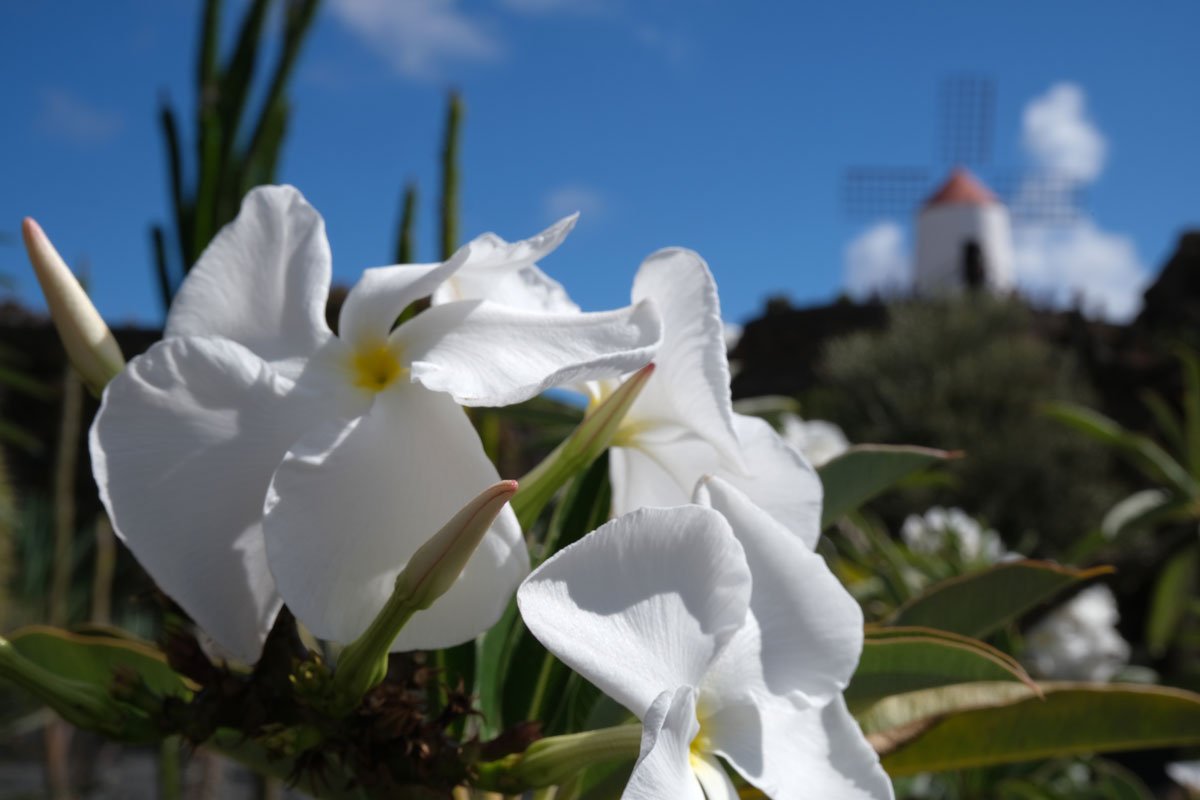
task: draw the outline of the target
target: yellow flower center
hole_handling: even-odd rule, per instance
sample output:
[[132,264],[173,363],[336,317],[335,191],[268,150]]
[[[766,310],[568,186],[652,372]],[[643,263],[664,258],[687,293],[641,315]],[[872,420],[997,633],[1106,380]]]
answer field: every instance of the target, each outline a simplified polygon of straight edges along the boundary
[[396,351],[385,343],[362,349],[356,352],[352,359],[353,385],[367,390],[377,392],[386,388],[408,370],[401,364]]

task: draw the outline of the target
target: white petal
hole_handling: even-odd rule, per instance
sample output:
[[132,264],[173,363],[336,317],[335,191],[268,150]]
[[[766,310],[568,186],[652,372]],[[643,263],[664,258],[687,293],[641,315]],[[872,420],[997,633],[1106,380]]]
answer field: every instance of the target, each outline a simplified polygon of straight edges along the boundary
[[753,580],[750,608],[753,625],[748,624],[720,654],[704,685],[720,695],[735,694],[739,687],[748,688],[756,670],[770,693],[783,695],[797,692],[804,703],[822,705],[846,687],[858,663],[863,647],[863,615],[857,602],[832,573],[823,558],[727,482],[712,477],[697,487],[697,501],[722,513],[743,546]]
[[518,592],[518,604],[528,629],[555,655],[641,719],[663,688],[698,684],[717,652],[745,619],[751,580],[740,547],[720,514],[694,505],[667,509],[643,509],[615,519],[553,556],[530,575]]
[[632,295],[635,302],[650,298],[658,304],[664,327],[663,343],[656,358],[657,371],[639,398],[634,412],[640,417],[657,417],[689,427],[710,441],[731,465],[740,466],[740,452],[734,426],[729,384],[730,380],[716,285],[703,259],[695,252],[677,248],[657,251],[644,261],[635,278]]
[[439,263],[386,266],[367,269],[346,297],[339,315],[338,336],[352,348],[380,345],[386,340],[401,312],[411,303],[430,294],[465,263],[471,250],[469,245],[461,248],[447,261]]
[[272,473],[291,443],[327,411],[320,399],[305,395],[244,347],[226,340],[185,337],[164,340],[133,361],[109,384],[90,436],[93,472],[115,530],[154,579],[216,642],[245,661],[253,661],[280,604],[265,561],[261,529],[262,505]]
[[706,800],[738,800],[739,796],[738,792],[732,781],[716,757],[710,754],[697,755],[693,754],[691,766],[703,789]]
[[466,299],[486,299],[508,307],[534,312],[566,314],[580,313],[580,308],[569,297],[564,287],[536,266],[530,265],[517,270],[494,275],[490,273],[478,274],[467,274],[465,270],[461,270],[446,281],[433,295],[434,305]]
[[550,387],[596,378],[613,377],[642,367],[652,359],[661,337],[661,321],[652,302],[609,312],[564,315],[535,313],[511,309],[486,301],[473,300],[433,307],[401,326],[395,335],[410,360],[413,378],[433,391],[446,392],[464,405],[500,406],[521,402]]
[[813,548],[819,538],[823,488],[817,473],[798,451],[786,442],[763,419],[734,414],[734,424],[741,442],[743,459],[748,473],[742,474],[730,469],[720,469],[718,474],[741,490],[757,505],[764,509]]
[[293,186],[258,187],[247,194],[237,218],[220,230],[202,254],[174,298],[166,324],[164,337],[219,336],[238,342],[266,361],[281,362],[305,358],[315,352],[331,335],[324,318],[330,282],[331,259],[322,218]]
[[773,800],[807,800],[811,798],[836,798],[840,800],[889,800],[894,797],[891,782],[842,699],[838,698],[822,708],[802,709],[780,698],[763,699],[758,702],[728,707],[702,721],[702,729],[718,752],[751,783]]
[[[363,632],[390,596],[396,576],[416,549],[440,529],[464,505],[499,478],[463,411],[448,398],[412,384],[400,384],[378,395],[368,413],[346,424],[336,422],[315,428],[294,445],[276,471],[267,497],[264,529],[270,566],[282,596],[297,618],[320,638],[347,644]],[[415,615],[394,643],[394,650],[446,647],[469,640],[496,622],[517,584],[528,571],[528,556],[513,513],[505,508],[456,583],[432,607]]]
[[464,267],[436,290],[431,298],[434,305],[460,300],[485,299],[532,311],[569,312],[580,310],[569,299],[559,284],[537,268],[536,263],[559,247],[576,224],[579,214],[572,214],[535,236],[525,240],[511,243],[492,233],[484,234],[471,242],[471,252]]
[[639,757],[622,796],[623,800],[663,800],[667,798],[682,800],[705,800],[705,794],[692,767],[690,746],[699,729],[695,713],[696,694],[691,687],[683,686],[674,691],[664,690],[652,703],[645,716]]
[[698,478],[719,468],[719,457],[710,443],[685,429],[664,427],[648,432],[629,445],[609,448],[610,476],[613,495],[612,512],[619,515],[644,507],[661,507],[687,504]]

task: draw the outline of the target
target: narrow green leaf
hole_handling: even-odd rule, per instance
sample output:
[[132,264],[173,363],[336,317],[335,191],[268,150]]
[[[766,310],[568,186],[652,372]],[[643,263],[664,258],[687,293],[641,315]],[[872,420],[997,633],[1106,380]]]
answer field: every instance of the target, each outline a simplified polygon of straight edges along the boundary
[[1160,393],[1146,390],[1140,396],[1143,403],[1154,419],[1159,432],[1174,452],[1181,453],[1187,452],[1187,442],[1180,419]]
[[283,130],[286,126],[288,106],[285,94],[304,42],[311,27],[320,0],[300,0],[300,2],[290,2],[285,5],[283,44],[268,84],[262,110],[250,136],[243,162],[243,173],[246,166],[263,159],[269,176],[259,182],[271,182],[278,159]]
[[1153,657],[1161,657],[1169,648],[1179,625],[1197,592],[1197,577],[1200,573],[1200,545],[1192,545],[1172,556],[1160,572],[1155,585],[1147,622],[1146,640],[1148,649]]
[[250,91],[258,55],[261,46],[264,24],[272,0],[253,0],[242,19],[233,53],[221,77],[220,112],[227,125],[222,143],[222,160],[226,158],[231,149],[243,116]]
[[441,200],[441,251],[440,258],[444,260],[449,258],[458,247],[459,201],[460,184],[459,165],[459,155],[464,105],[460,94],[453,90],[449,96],[442,151]]
[[1187,470],[1152,440],[1142,435],[1129,432],[1114,420],[1089,408],[1072,404],[1061,403],[1047,406],[1045,411],[1048,415],[1098,441],[1122,451],[1137,468],[1153,481],[1166,483],[1176,491],[1187,496],[1195,496],[1200,493],[1200,488]]
[[404,190],[395,257],[395,263],[402,264],[408,264],[415,263],[415,225],[417,206],[417,185],[415,181],[409,181]]
[[[1008,702],[996,697],[999,702],[954,713],[936,712],[909,725],[914,735],[888,739],[898,731],[875,731],[870,738],[883,751],[883,764],[892,776],[978,767],[1092,753],[1167,747],[1185,747],[1200,744],[1200,695],[1178,689],[1155,686],[1044,684],[1044,698],[1032,697],[1030,688],[1008,683]],[[918,694],[951,693],[964,687],[951,687]]]
[[957,457],[956,453],[919,447],[883,445],[856,445],[818,469],[824,488],[824,502],[821,527],[827,528],[845,514],[855,510],[871,499],[908,477],[938,462]]
[[474,692],[479,699],[481,715],[481,739],[488,740],[498,735],[504,729],[504,693],[513,652],[520,635],[525,630],[514,598],[510,601],[499,621],[476,640],[476,664]]
[[169,189],[182,260],[185,265],[192,264],[194,210],[185,199],[181,150],[177,121],[174,111],[165,97],[160,100],[159,121],[167,155]]
[[1014,659],[985,643],[966,637],[925,628],[872,628],[867,631],[862,657],[845,696],[852,711],[866,708],[888,696],[948,685],[986,681],[1015,681],[1033,685],[1031,679]]
[[156,224],[151,227],[151,241],[154,260],[155,272],[164,314],[168,311],[174,292],[174,282],[171,277],[168,258],[166,250],[165,235],[163,228]]
[[198,51],[196,83],[198,91],[201,97],[214,86],[218,76],[219,24],[222,4],[221,0],[205,0],[202,11],[201,36]]
[[611,507],[611,487],[608,480],[609,460],[607,450],[582,472],[574,477],[568,485],[561,502],[555,508],[535,563],[540,563],[562,548],[567,546],[607,521]]
[[984,570],[946,580],[931,587],[899,608],[887,624],[901,626],[923,626],[980,638],[1039,605],[1067,587],[1112,571],[1108,566],[1082,570],[1042,561],[1023,560],[999,564]]

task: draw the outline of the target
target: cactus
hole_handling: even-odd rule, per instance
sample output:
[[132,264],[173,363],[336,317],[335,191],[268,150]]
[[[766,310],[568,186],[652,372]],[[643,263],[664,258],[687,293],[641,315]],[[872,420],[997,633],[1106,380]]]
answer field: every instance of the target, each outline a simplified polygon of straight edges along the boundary
[[464,104],[458,91],[451,91],[449,98],[442,154],[441,238],[441,259],[448,259],[457,248],[459,237],[459,193],[460,189],[459,160],[460,133],[464,111]]
[[394,263],[407,264],[415,262],[415,220],[418,188],[415,181],[410,181],[405,187]]
[[258,55],[273,0],[253,0],[246,9],[233,50],[224,65],[220,64],[218,39],[222,0],[206,0],[203,7],[197,67],[196,164],[190,193],[186,177],[177,114],[165,96],[160,105],[159,122],[166,149],[176,249],[175,257],[171,258],[163,225],[152,225],[151,234],[157,280],[164,308],[168,307],[174,291],[216,232],[236,215],[242,198],[251,187],[273,181],[289,116],[286,91],[300,51],[319,5],[319,0],[283,0],[283,42],[273,66],[269,67],[265,96],[252,119],[247,106],[258,71]]

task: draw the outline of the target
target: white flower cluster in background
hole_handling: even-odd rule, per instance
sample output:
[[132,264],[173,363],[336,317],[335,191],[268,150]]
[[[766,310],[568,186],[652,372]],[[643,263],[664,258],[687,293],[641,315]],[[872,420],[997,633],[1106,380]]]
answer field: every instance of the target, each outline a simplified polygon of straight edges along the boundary
[[1130,645],[1118,632],[1119,613],[1115,597],[1107,586],[1098,584],[1087,588],[1041,620],[1026,635],[1026,649],[1023,658],[1030,672],[1037,677],[1050,680],[1075,680],[1097,682],[1107,682],[1129,662]]
[[908,548],[914,552],[929,555],[940,555],[955,554],[966,564],[993,564],[1005,559],[1008,554],[998,533],[990,529],[984,529],[982,525],[960,508],[946,508],[934,506],[921,515],[911,515],[906,518],[901,529],[901,537]]

